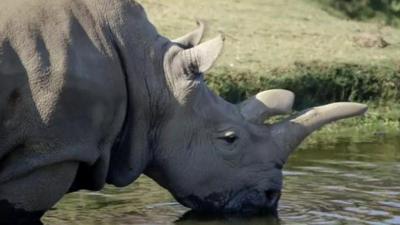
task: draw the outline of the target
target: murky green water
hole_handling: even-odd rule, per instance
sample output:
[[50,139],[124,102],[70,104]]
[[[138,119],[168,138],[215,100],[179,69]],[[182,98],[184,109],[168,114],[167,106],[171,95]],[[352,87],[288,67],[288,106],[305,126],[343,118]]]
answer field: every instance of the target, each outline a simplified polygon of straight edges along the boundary
[[44,219],[45,224],[54,224],[61,225],[66,224],[103,225],[142,224],[171,224],[175,223],[187,225],[200,224],[208,225],[227,224],[342,224],[400,224],[400,134],[393,134],[354,141],[344,138],[332,138],[326,137],[321,141],[315,140],[302,147],[297,153],[292,156],[285,170],[285,186],[279,209],[279,219],[271,217],[243,218],[231,218],[219,219],[182,217],[187,209],[175,202],[169,194],[154,183],[149,178],[143,177],[127,188],[119,189],[108,187],[100,193],[94,193],[82,192],[69,195],[53,210],[48,213]]

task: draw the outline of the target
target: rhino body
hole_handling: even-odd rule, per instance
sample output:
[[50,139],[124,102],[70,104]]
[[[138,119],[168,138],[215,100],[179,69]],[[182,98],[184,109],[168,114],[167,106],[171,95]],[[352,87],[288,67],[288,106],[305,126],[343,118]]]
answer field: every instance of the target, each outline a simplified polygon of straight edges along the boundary
[[243,212],[276,208],[279,198],[282,180],[281,170],[291,151],[312,131],[331,121],[363,113],[366,108],[360,104],[340,103],[312,109],[273,126],[262,124],[267,117],[290,112],[294,96],[290,91],[276,90],[264,92],[238,105],[233,105],[214,95],[205,85],[202,76],[212,65],[220,53],[223,41],[221,36],[200,45],[204,27],[203,23],[194,31],[174,41],[161,36],[148,20],[141,6],[135,2],[127,0],[62,0],[56,1],[2,0],[0,6],[0,104],[0,221],[23,221],[39,218],[66,193],[82,189],[99,190],[107,183],[121,187],[131,184],[140,174],[145,173],[171,192],[179,202],[196,210],[218,212]]
[[[124,124],[128,105],[127,80],[123,57],[136,54],[138,68],[129,68],[140,90],[135,93],[139,95],[146,91],[140,76],[146,74],[140,71],[145,69],[143,65],[145,42],[159,36],[147,21],[140,6],[126,1],[30,1],[1,1],[0,28],[0,199],[27,211],[38,211],[49,208],[67,191],[81,189],[100,190],[105,183],[108,175],[112,147]],[[133,53],[123,52],[126,46],[138,50]],[[129,26],[133,28],[128,30],[124,20],[130,20]]]

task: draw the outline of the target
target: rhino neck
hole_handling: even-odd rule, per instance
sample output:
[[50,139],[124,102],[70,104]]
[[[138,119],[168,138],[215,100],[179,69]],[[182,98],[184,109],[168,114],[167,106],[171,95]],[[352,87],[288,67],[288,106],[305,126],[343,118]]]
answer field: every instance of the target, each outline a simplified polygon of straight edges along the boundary
[[163,56],[170,41],[160,36],[152,24],[149,23],[143,11],[134,4],[131,8],[125,6],[122,13],[128,14],[120,16],[127,19],[122,24],[119,20],[110,26],[114,40],[114,47],[118,55],[123,70],[125,74],[127,94],[128,102],[126,116],[123,128],[116,143],[112,149],[109,172],[107,182],[119,186],[127,186],[140,176],[152,159],[153,151],[155,150],[158,136],[158,130],[165,112],[166,85],[163,75]]

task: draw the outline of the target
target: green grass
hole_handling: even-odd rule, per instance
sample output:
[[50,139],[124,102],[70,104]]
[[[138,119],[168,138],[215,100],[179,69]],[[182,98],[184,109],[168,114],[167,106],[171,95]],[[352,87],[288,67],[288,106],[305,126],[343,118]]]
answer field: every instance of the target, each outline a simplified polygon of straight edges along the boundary
[[[400,132],[400,30],[392,27],[374,23],[360,22],[346,19],[327,12],[326,7],[315,0],[204,0],[200,1],[188,0],[139,0],[146,10],[150,19],[162,34],[170,38],[176,38],[195,28],[195,18],[205,20],[208,26],[207,39],[221,32],[225,33],[226,41],[224,53],[215,67],[206,77],[209,86],[216,92],[230,101],[238,102],[262,90],[274,88],[286,88],[296,93],[295,109],[299,110],[311,106],[336,101],[358,101],[370,104],[370,112],[365,118],[352,120],[330,126],[322,132],[342,132],[348,128],[362,130],[369,132],[385,132],[389,130]],[[381,35],[390,45],[385,48],[363,48],[356,45],[352,39],[363,33],[371,33]]]
[[281,68],[277,68],[264,74],[238,72],[229,68],[217,70],[207,75],[207,81],[212,89],[231,102],[239,102],[265,89],[282,88],[290,90],[296,93],[297,98],[295,108],[299,109],[312,106],[318,104],[323,104],[336,101],[351,101],[380,103],[382,105],[400,98],[400,70],[389,66],[363,66],[355,64],[335,63],[327,64],[317,61],[313,62],[303,63],[298,62],[289,67]]
[[[320,5],[308,0],[206,0],[199,1],[188,0],[140,0],[147,12],[150,19],[162,34],[171,38],[179,37],[195,27],[195,18],[204,19],[208,25],[207,39],[223,31],[226,35],[226,42],[225,51],[214,70],[228,67],[237,72],[245,72],[258,74],[265,73],[276,68],[290,66],[299,61],[307,63],[318,60],[325,63],[345,63],[361,65],[400,65],[400,30],[390,27],[369,23],[346,20],[338,18],[324,11]],[[391,45],[383,49],[367,48],[360,48],[354,44],[353,38],[363,32],[380,33]]]

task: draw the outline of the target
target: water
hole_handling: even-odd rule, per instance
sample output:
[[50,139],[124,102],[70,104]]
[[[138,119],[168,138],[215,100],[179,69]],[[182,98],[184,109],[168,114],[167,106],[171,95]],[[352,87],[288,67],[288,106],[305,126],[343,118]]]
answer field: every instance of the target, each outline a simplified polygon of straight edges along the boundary
[[142,177],[129,187],[121,189],[108,187],[100,193],[81,192],[68,195],[57,205],[56,209],[47,213],[44,221],[45,225],[56,224],[112,225],[133,224],[173,224],[192,225],[196,224],[209,225],[235,224],[239,225],[279,224],[400,224],[400,134],[386,136],[376,136],[366,139],[352,140],[344,138],[326,138],[309,142],[293,155],[285,169],[285,186],[279,208],[279,219],[271,216],[248,218],[202,218],[185,214],[188,210],[174,201],[168,193],[146,177]]

